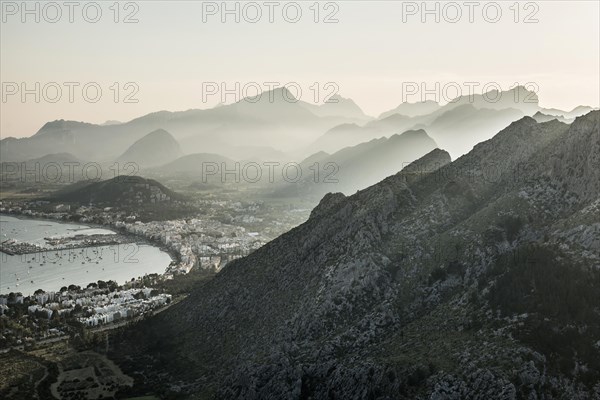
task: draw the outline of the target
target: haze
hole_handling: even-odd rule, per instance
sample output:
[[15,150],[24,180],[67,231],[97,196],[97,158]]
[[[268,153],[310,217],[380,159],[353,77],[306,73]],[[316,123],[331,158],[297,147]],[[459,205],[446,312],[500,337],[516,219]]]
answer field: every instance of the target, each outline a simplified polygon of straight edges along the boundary
[[[516,83],[536,82],[541,106],[569,110],[581,104],[597,107],[599,103],[599,4],[595,1],[564,2],[552,1],[538,2],[537,23],[515,23],[506,3],[502,3],[504,14],[499,23],[487,23],[476,10],[474,23],[469,23],[466,16],[454,24],[443,21],[422,23],[418,13],[403,23],[401,2],[350,2],[338,2],[337,24],[314,23],[308,13],[296,24],[286,22],[276,10],[274,24],[267,23],[265,15],[258,23],[234,22],[232,16],[223,24],[218,13],[202,23],[202,2],[138,1],[137,24],[114,23],[107,3],[103,5],[104,17],[96,24],[86,23],[76,11],[74,23],[69,23],[65,14],[58,23],[34,22],[32,16],[23,24],[19,15],[5,15],[4,8],[1,29],[1,82],[25,82],[32,86],[36,82],[98,82],[105,92],[98,103],[90,103],[77,96],[72,104],[62,98],[58,103],[35,102],[32,95],[23,103],[18,95],[1,102],[1,137],[33,135],[46,121],[62,119],[101,123],[110,120],[126,121],[154,111],[212,107],[220,102],[219,95],[202,100],[202,82],[226,83],[231,89],[235,83],[298,82],[303,89],[302,101],[315,102],[308,88],[314,83],[336,82],[341,96],[352,98],[367,114],[375,116],[402,103],[402,82],[424,82],[431,88],[438,82],[497,82],[503,90],[509,90]],[[115,82],[135,82],[139,88],[137,103],[114,102],[109,87]],[[121,9],[121,19],[130,11]],[[528,13],[521,9],[521,20]],[[329,13],[321,9],[321,18]],[[309,5],[302,3],[305,13]],[[236,100],[231,95],[226,102]]]

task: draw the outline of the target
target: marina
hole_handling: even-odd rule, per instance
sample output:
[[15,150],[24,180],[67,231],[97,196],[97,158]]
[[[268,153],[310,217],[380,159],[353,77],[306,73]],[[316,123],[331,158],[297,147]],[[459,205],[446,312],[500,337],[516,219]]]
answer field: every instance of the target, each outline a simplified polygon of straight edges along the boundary
[[152,273],[163,274],[172,260],[169,254],[154,246],[135,242],[132,236],[115,233],[110,231],[63,223],[54,223],[49,227],[45,221],[22,219],[0,215],[0,231],[4,239],[6,234],[11,236],[2,243],[0,275],[0,294],[19,292],[28,295],[39,289],[48,290],[55,290],[72,285],[86,286],[90,283],[100,280],[122,283]]

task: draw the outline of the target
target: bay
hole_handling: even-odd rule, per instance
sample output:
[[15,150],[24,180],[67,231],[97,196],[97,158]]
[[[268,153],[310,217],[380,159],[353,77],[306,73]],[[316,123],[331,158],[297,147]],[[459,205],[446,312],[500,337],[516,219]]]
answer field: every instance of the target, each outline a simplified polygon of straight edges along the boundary
[[[64,250],[50,249],[36,253],[21,255],[8,255],[0,252],[0,295],[12,292],[20,292],[24,295],[29,295],[39,288],[48,291],[58,291],[61,287],[73,284],[84,287],[92,282],[113,280],[120,284],[135,278],[154,273],[163,274],[172,260],[169,254],[157,247],[145,244],[129,243],[125,244]],[[63,237],[79,235],[106,234],[115,234],[110,229],[96,228],[81,224],[62,223],[51,221],[15,218],[11,216],[0,215],[0,241],[14,239],[18,241],[33,243],[44,246],[46,237]]]

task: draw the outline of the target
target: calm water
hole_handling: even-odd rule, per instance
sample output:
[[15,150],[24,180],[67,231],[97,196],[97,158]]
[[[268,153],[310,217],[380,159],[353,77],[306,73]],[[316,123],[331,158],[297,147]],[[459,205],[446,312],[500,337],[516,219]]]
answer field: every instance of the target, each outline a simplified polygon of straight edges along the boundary
[[[0,252],[0,294],[19,292],[28,295],[39,289],[50,291],[57,291],[63,286],[73,284],[84,286],[92,282],[113,280],[120,284],[143,275],[153,273],[163,273],[171,261],[169,254],[153,246],[131,243],[127,244],[84,248],[59,251],[50,249],[38,253],[10,256]],[[96,234],[115,234],[110,230],[94,228],[85,225],[26,219],[0,215],[0,241],[15,239],[22,242],[34,243],[45,246],[44,237],[59,237]]]

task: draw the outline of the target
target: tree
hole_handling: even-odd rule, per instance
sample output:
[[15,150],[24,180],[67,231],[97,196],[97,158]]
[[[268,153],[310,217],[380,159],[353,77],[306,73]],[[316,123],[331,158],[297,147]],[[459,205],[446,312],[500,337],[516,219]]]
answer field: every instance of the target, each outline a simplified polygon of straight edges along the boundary
[[113,292],[118,288],[118,284],[114,281],[113,280],[109,280],[107,283],[107,285],[110,291]]

